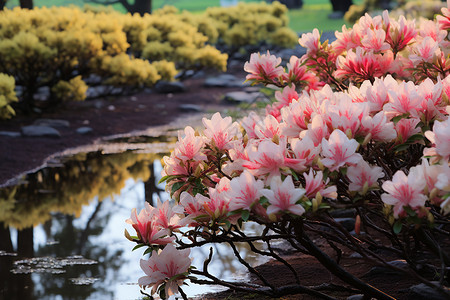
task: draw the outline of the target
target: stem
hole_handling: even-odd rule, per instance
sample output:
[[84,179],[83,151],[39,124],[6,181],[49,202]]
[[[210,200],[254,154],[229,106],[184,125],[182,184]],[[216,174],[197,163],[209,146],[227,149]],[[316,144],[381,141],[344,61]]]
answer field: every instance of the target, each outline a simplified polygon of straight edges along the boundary
[[365,294],[380,300],[384,300],[386,299],[392,300],[396,299],[392,297],[374,287],[370,285],[365,283],[343,269],[333,260],[326,254],[322,251],[304,234],[301,223],[297,221],[294,224],[294,230],[298,241],[323,265],[331,272],[336,276],[342,280],[361,290]]

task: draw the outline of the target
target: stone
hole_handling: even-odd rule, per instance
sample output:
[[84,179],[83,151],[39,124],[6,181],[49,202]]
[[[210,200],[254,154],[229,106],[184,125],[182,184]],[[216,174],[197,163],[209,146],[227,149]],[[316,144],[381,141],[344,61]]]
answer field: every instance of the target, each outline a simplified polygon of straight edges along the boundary
[[21,133],[20,132],[6,131],[0,131],[0,136],[13,137],[20,137],[21,135]]
[[420,283],[420,284],[412,286],[409,288],[409,292],[408,299],[423,300],[440,300],[449,299],[439,293],[434,289],[424,284],[425,283]]
[[[372,268],[371,268],[367,273],[362,276],[364,277],[368,277],[379,276],[385,274],[399,274],[401,273],[397,271],[383,266],[376,266]],[[396,260],[388,262],[387,261],[388,264],[401,269],[408,269],[408,265],[406,261],[404,260]]]
[[176,81],[172,82],[168,81],[159,81],[154,85],[154,90],[158,93],[166,94],[167,93],[180,93],[186,91],[186,87],[185,86],[182,82]]
[[181,104],[178,106],[181,111],[190,112],[202,112],[203,110],[199,105],[191,104]]
[[351,296],[350,296],[345,299],[347,300],[363,300],[365,299],[363,294],[356,294]]
[[204,85],[206,87],[243,87],[250,86],[250,84],[248,83],[244,83],[245,79],[243,78],[238,78],[235,76],[231,74],[226,74],[226,73],[214,77],[210,77],[205,80]]
[[66,120],[54,119],[38,119],[33,122],[33,125],[40,126],[47,126],[55,128],[66,128],[70,127],[70,122]]
[[230,92],[225,94],[225,100],[233,102],[244,103],[252,103],[258,100],[258,98],[262,98],[262,94],[258,92],[247,93],[247,92],[240,91],[236,91],[234,92]]
[[52,127],[47,126],[35,125],[28,125],[30,126],[25,126],[21,128],[22,135],[29,137],[53,137],[57,138],[61,137],[61,135],[59,131]]
[[355,218],[335,218],[334,220],[338,223],[340,223],[346,230],[350,232],[350,231],[354,230],[355,226]]
[[87,126],[85,126],[77,128],[76,132],[83,135],[88,134],[93,132],[93,129],[92,128]]
[[334,218],[354,218],[356,215],[356,209],[350,208],[352,209],[337,209],[330,211],[330,215]]

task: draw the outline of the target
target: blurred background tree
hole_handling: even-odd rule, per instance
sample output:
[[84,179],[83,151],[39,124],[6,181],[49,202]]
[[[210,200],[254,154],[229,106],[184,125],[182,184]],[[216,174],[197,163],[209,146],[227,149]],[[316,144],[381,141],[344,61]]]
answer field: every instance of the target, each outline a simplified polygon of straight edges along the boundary
[[[133,14],[136,13],[140,14],[141,16],[145,14],[145,13],[149,13],[150,14],[152,10],[152,0],[136,0],[132,1],[124,0],[88,0],[85,2],[89,2],[97,4],[106,5],[120,4],[129,12]],[[131,2],[135,2],[132,5]]]

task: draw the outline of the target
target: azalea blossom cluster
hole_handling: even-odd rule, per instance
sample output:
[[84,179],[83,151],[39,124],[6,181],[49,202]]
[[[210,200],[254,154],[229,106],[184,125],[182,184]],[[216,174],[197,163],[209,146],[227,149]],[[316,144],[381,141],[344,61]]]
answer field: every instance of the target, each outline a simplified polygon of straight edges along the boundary
[[[280,67],[281,59],[269,54],[253,54],[245,65],[248,81],[279,87],[275,94],[276,101],[266,109],[265,117],[252,112],[238,123],[217,113],[210,119],[203,118],[203,128],[196,131],[188,126],[180,133],[174,151],[164,159],[163,181],[176,204],[171,209],[167,201],[156,208],[147,205],[138,216],[135,210],[128,221],[136,230],[138,236],[128,238],[154,251],[149,260],[140,260],[146,276],[138,280],[141,287],[153,286],[153,292],[165,289],[165,295],[174,293],[187,277],[196,282],[189,274],[201,274],[189,268],[188,249],[201,241],[229,241],[232,237],[241,239],[245,236],[238,229],[242,221],[254,221],[287,238],[293,246],[316,256],[321,256],[301,227],[313,228],[317,223],[330,225],[336,232],[340,243],[367,256],[374,254],[358,243],[327,217],[330,211],[341,208],[357,209],[355,233],[359,233],[362,227],[370,227],[392,239],[394,252],[407,254],[396,235],[403,229],[406,234],[429,237],[432,226],[440,226],[440,234],[448,231],[450,208],[450,92],[449,19],[448,8],[443,8],[443,14],[434,21],[421,21],[419,25],[403,18],[392,21],[386,11],[382,16],[365,16],[351,29],[343,28],[333,43],[321,43],[318,31],[303,35],[298,42],[308,50],[302,58],[292,57],[286,68]],[[349,283],[378,298],[377,292],[349,278]],[[379,216],[388,227],[378,228],[367,215]],[[336,242],[336,237],[317,231],[325,238]],[[189,236],[191,245],[181,241],[181,236]],[[431,241],[425,244],[433,249],[439,247]],[[190,228],[189,233],[179,231],[183,227]],[[331,263],[326,266],[334,270],[338,268]]]

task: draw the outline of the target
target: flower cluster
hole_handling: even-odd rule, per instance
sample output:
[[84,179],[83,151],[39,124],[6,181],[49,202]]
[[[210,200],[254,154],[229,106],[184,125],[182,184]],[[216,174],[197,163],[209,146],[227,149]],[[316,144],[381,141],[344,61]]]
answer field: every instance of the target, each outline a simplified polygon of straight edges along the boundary
[[155,209],[149,206],[137,216],[134,210],[129,221],[138,233],[138,242],[163,248],[159,255],[155,251],[152,257],[143,267],[148,276],[141,280],[142,285],[153,285],[154,289],[164,283],[171,292],[189,272],[185,253],[170,256],[176,268],[164,273],[152,258],[176,251],[169,242],[180,242],[175,236],[178,226],[187,226],[207,239],[223,228],[226,233],[241,222],[251,220],[264,225],[281,224],[314,218],[339,207],[357,207],[359,214],[355,229],[358,233],[363,212],[375,209],[384,212],[386,223],[394,226],[394,233],[411,224],[417,228],[430,226],[436,218],[446,219],[450,209],[450,118],[450,68],[447,31],[448,9],[443,9],[444,16],[434,21],[422,21],[419,26],[403,18],[392,21],[386,11],[383,16],[371,17],[367,14],[350,30],[344,26],[341,33],[336,33],[337,41],[321,43],[319,31],[303,35],[299,41],[308,51],[302,58],[292,57],[286,69],[280,66],[281,59],[269,54],[253,54],[243,68],[249,73],[247,80],[283,88],[275,93],[276,102],[268,108],[265,117],[252,112],[238,123],[217,113],[210,119],[203,118],[204,128],[197,131],[188,126],[180,136],[172,154],[164,159],[163,181],[167,182],[166,188],[177,204],[171,211],[166,203]]

